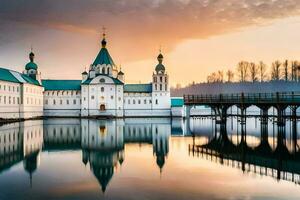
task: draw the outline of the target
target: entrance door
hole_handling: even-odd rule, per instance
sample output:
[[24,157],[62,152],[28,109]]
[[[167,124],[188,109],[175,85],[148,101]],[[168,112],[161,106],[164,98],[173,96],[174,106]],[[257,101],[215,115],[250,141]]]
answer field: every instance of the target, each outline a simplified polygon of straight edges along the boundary
[[100,111],[105,111],[105,106],[106,105],[102,104],[100,106]]

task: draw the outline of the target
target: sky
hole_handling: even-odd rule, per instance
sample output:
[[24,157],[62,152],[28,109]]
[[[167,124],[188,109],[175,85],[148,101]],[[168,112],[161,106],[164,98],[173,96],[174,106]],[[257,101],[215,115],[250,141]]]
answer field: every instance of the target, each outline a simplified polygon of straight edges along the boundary
[[208,74],[217,70],[235,70],[237,64],[241,59],[255,62],[264,61],[270,65],[272,61],[279,59],[299,59],[300,53],[300,0],[294,0],[133,0],[0,0],[0,67],[22,71],[28,60],[28,54],[32,45],[36,57],[35,61],[39,66],[43,79],[81,79],[81,73],[93,62],[101,47],[102,27],[106,28],[107,39],[109,51],[115,62],[125,73],[125,79],[127,83],[150,82],[152,74],[157,63],[156,58],[161,45],[164,58],[164,64],[170,76],[172,86],[178,83],[185,85],[193,81],[198,82],[205,81]]

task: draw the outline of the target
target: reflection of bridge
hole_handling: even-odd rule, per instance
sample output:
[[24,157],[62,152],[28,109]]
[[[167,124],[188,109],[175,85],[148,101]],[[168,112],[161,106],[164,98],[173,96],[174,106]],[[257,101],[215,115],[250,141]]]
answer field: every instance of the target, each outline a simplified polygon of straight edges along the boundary
[[225,123],[226,121],[228,108],[232,106],[237,106],[241,111],[241,115],[244,116],[248,107],[252,106],[256,106],[261,109],[264,116],[268,116],[268,111],[270,107],[274,107],[277,109],[278,125],[284,124],[284,119],[283,119],[285,108],[290,107],[294,116],[296,116],[296,111],[300,104],[300,94],[292,92],[290,93],[269,93],[247,94],[242,93],[240,94],[230,94],[208,95],[184,95],[184,103],[186,106],[186,116],[189,117],[190,115],[190,111],[192,106],[203,105],[210,106],[214,112],[217,118],[220,123]]
[[193,144],[189,145],[189,151],[193,156],[200,155],[204,158],[225,164],[229,166],[240,168],[244,172],[252,172],[273,177],[279,180],[281,179],[291,181],[300,184],[300,153],[298,143],[297,145],[296,125],[294,124],[292,133],[293,135],[291,139],[293,144],[293,149],[291,153],[286,146],[286,141],[285,130],[280,126],[278,126],[277,141],[276,149],[272,149],[268,139],[268,130],[267,125],[262,122],[261,131],[261,139],[259,144],[255,147],[251,147],[247,145],[247,138],[246,131],[242,128],[241,138],[238,144],[234,144],[228,137],[226,126],[222,125],[219,126],[219,132],[214,134],[214,137],[207,143],[203,145],[199,145],[195,143],[195,138],[194,136]]

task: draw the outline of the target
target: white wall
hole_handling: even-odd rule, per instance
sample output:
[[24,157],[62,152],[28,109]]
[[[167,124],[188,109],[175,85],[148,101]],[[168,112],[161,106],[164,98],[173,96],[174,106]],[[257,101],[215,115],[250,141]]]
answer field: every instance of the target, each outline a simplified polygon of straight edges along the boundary
[[81,91],[79,90],[65,90],[63,91],[45,91],[44,94],[44,115],[47,116],[80,116],[81,104]]

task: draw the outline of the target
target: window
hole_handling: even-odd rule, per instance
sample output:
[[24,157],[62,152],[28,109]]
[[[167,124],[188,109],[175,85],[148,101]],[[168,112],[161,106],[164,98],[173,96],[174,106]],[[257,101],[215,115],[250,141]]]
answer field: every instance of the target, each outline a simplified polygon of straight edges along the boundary
[[147,104],[147,100],[145,98],[144,103],[145,104]]
[[152,104],[152,100],[149,100],[149,104]]
[[93,101],[95,97],[92,95],[91,98]]
[[163,80],[163,77],[160,77],[160,82],[164,81]]
[[53,105],[57,104],[56,103],[56,100],[54,98],[53,100]]
[[104,92],[104,87],[101,87],[101,92]]
[[61,99],[60,102],[61,106],[63,103],[63,101]]
[[102,78],[98,81],[101,83],[105,83],[105,79],[103,78]]
[[76,105],[76,99],[74,99],[73,102],[74,105]]
[[154,79],[154,82],[157,82],[157,77],[154,77],[153,81]]
[[135,100],[133,100],[133,104],[135,104]]
[[114,96],[111,96],[111,99],[114,99]]
[[130,104],[130,99],[128,99],[128,104]]
[[167,77],[165,77],[165,82],[167,82]]
[[160,91],[162,91],[162,84],[160,84]]
[[67,105],[69,105],[69,100],[66,100]]
[[155,84],[155,90],[157,90],[157,84]]
[[118,97],[118,100],[121,101],[121,97]]
[[141,100],[138,100],[138,104],[141,104]]
[[45,100],[45,104],[48,105],[48,100]]
[[158,103],[158,99],[157,98],[155,102],[157,106]]

